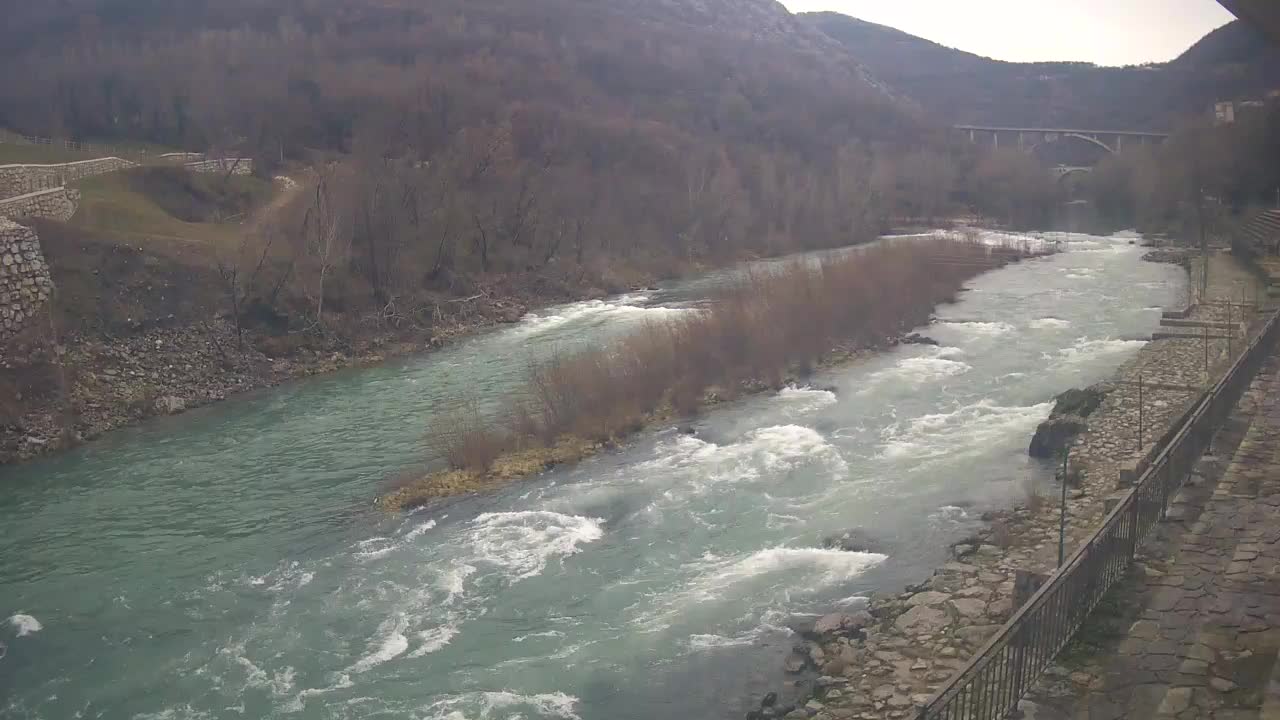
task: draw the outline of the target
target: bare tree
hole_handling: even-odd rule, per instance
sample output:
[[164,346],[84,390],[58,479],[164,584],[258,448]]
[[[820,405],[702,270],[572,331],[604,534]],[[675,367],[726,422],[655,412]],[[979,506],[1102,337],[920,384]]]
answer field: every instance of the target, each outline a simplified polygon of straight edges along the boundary
[[316,258],[318,263],[316,292],[314,296],[316,325],[324,332],[324,312],[325,282],[335,265],[346,253],[346,240],[349,236],[341,232],[341,216],[331,193],[331,169],[326,163],[314,168],[316,180],[312,201],[304,216],[303,225],[309,253]]

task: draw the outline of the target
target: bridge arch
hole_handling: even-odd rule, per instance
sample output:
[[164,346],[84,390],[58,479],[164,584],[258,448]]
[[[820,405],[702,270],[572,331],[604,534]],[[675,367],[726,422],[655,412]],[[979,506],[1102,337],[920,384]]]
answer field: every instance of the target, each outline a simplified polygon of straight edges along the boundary
[[1071,175],[1082,174],[1092,174],[1093,168],[1089,167],[1071,167],[1061,166],[1052,169],[1052,171],[1059,181]]
[[1065,132],[1057,134],[1056,138],[1052,140],[1046,139],[1029,147],[1026,152],[1033,154],[1038,149],[1045,145],[1054,143],[1068,138],[1083,141],[1098,146],[1104,150],[1109,154],[1114,155],[1119,154],[1118,150],[1092,136],[1074,132]]

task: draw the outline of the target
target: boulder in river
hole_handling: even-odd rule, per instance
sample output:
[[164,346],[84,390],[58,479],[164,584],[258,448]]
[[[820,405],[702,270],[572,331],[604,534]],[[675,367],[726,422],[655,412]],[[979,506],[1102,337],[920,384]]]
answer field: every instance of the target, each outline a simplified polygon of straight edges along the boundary
[[1058,395],[1055,399],[1055,405],[1050,417],[1066,415],[1072,415],[1082,417],[1087,417],[1095,411],[1102,403],[1107,395],[1113,388],[1106,384],[1098,384],[1082,389],[1070,389]]
[[825,537],[822,542],[822,548],[840,550],[846,552],[876,552],[875,548],[879,545],[872,537],[863,531],[855,528]]
[[1048,419],[1040,424],[1027,449],[1030,456],[1040,458],[1056,458],[1067,448],[1077,435],[1087,427],[1086,418],[1100,407],[1106,396],[1114,388],[1105,382],[1082,389],[1070,389],[1055,397],[1055,405]]
[[938,341],[932,338],[915,333],[904,336],[901,340],[901,344],[914,344],[932,346],[937,346],[941,345]]
[[1069,416],[1052,417],[1039,425],[1029,445],[1028,454],[1033,457],[1049,459],[1058,457],[1072,442],[1076,436],[1086,428],[1086,423],[1080,416]]

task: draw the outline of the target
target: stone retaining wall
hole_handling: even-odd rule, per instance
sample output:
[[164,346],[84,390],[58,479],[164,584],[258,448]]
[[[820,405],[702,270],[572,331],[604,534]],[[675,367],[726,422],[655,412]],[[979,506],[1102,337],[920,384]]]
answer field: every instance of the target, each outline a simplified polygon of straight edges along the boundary
[[253,171],[253,161],[249,158],[225,158],[185,163],[184,167],[190,172],[206,173],[229,172],[234,175],[250,175]]
[[184,163],[201,161],[205,159],[205,154],[197,152],[174,152],[172,153],[166,153],[159,155],[160,159],[166,162],[180,162]]
[[34,230],[0,217],[0,342],[6,341],[32,321],[49,298],[52,290],[52,281]]
[[0,165],[0,198],[8,198],[61,186],[74,181],[135,166],[137,164],[116,156],[62,164],[42,165],[28,164]]
[[16,219],[30,217],[41,217],[65,222],[73,216],[78,206],[80,195],[79,191],[63,187],[56,187],[48,190],[43,190],[0,200],[0,218]]

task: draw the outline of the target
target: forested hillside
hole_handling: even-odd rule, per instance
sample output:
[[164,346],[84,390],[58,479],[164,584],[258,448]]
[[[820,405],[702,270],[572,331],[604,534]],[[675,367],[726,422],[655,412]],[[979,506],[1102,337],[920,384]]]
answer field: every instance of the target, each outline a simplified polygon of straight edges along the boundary
[[[295,243],[281,266],[298,284],[332,266],[333,284],[298,291],[298,296],[343,292],[329,308],[350,307],[358,297],[379,305],[431,289],[467,291],[459,279],[474,272],[539,271],[615,286],[626,270],[665,273],[692,259],[727,258],[849,243],[879,228],[867,187],[873,147],[888,155],[921,142],[924,121],[872,80],[836,44],[770,0],[736,2],[553,0],[179,0],[72,0],[17,8],[0,34],[0,50],[10,78],[0,88],[0,125],[29,133],[105,140],[134,139],[193,149],[231,149],[252,155],[263,174],[286,162],[321,169],[323,192],[306,196],[311,207],[295,207],[281,234]],[[339,249],[306,252],[330,233]],[[307,218],[323,218],[330,228],[303,230]]]
[[813,13],[800,18],[844,44],[850,54],[882,80],[925,108],[929,116],[948,124],[988,124],[1005,126],[1111,128],[1163,130],[1174,128],[1187,115],[1204,113],[1214,101],[1255,99],[1280,86],[1280,53],[1258,31],[1238,20],[1212,32],[1178,58],[1168,63],[1118,68],[1066,62],[1010,63],[948,48],[901,31],[833,13]]

